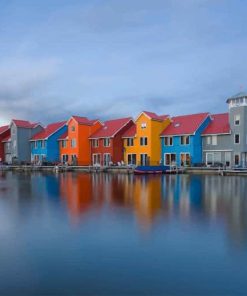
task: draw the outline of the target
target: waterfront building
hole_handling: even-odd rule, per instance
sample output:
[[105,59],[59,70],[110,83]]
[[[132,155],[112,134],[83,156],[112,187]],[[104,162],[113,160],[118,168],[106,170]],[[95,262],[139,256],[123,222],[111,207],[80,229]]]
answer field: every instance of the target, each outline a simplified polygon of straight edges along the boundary
[[167,115],[158,115],[152,112],[143,111],[139,115],[135,121],[135,125],[133,126],[123,134],[124,144],[124,160],[126,164],[133,165],[159,165],[161,161],[161,145],[159,136],[162,131],[169,125],[170,121],[170,117]]
[[15,163],[31,163],[31,150],[30,139],[36,134],[42,131],[44,129],[40,123],[32,123],[28,121],[22,120],[17,120],[13,119],[10,124],[10,136],[6,138],[3,142],[4,142],[4,147],[5,161],[10,164]]
[[114,164],[123,164],[124,160],[124,152],[123,139],[122,137],[124,133],[134,126],[134,121],[130,118],[123,118],[105,121],[100,129],[90,136],[91,145],[92,165],[99,165],[108,166]]
[[58,141],[59,137],[67,131],[66,121],[61,121],[63,122],[58,122],[47,125],[41,132],[36,134],[32,137],[30,141],[31,143],[31,161],[34,163],[52,162],[53,163],[59,162],[60,158],[59,157],[59,143]]
[[4,144],[6,139],[7,140],[10,136],[10,129],[8,125],[4,126],[1,126],[0,129],[0,163],[7,161],[5,159],[4,148],[5,144]]
[[208,127],[203,133],[203,157],[204,161],[207,165],[222,164],[228,167],[237,166],[247,167],[247,93],[242,92],[227,99],[228,109],[229,107],[229,113],[212,115],[212,121]]
[[209,113],[199,113],[197,114],[187,115],[172,117],[171,122],[161,133],[161,141],[162,151],[161,155],[163,164],[168,165],[187,166],[202,163],[202,141],[201,134],[211,121]]
[[66,124],[68,128],[66,132],[58,138],[60,150],[60,162],[65,163],[72,165],[84,165],[86,166],[91,164],[91,147],[89,137],[104,125],[98,120],[91,120],[85,117],[76,116],[72,116]]

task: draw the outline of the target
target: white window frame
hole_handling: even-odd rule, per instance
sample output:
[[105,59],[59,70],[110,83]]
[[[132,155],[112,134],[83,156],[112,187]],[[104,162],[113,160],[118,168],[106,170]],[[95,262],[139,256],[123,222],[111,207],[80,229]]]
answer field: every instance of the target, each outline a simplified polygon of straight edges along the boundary
[[140,137],[140,146],[148,146],[148,138],[146,137]]
[[[240,125],[240,114],[235,114],[234,117],[234,124],[235,126],[239,126]],[[239,119],[237,120],[236,117],[239,117]],[[236,120],[237,122],[238,121],[238,124],[236,124]]]
[[[185,146],[190,145],[190,136],[188,135],[182,135],[184,136],[180,136],[180,145]],[[187,137],[189,140],[189,141],[187,144],[186,141]],[[183,140],[185,139],[185,143],[183,143],[184,141]]]
[[135,146],[134,145],[134,138],[133,137],[125,139],[127,140],[126,146],[131,147]]
[[72,139],[71,140],[71,148],[76,148],[77,142],[76,144],[76,139],[74,138]]
[[213,146],[217,146],[218,142],[218,138],[217,135],[213,135],[211,139],[212,140],[211,145]]
[[98,148],[99,146],[99,140],[97,139],[93,139],[92,142],[92,147],[94,148]]
[[[164,146],[173,146],[173,137],[169,136],[165,137],[164,138]],[[166,145],[166,141],[167,139],[167,143]]]
[[104,138],[103,141],[103,146],[106,147],[110,147],[110,138]]

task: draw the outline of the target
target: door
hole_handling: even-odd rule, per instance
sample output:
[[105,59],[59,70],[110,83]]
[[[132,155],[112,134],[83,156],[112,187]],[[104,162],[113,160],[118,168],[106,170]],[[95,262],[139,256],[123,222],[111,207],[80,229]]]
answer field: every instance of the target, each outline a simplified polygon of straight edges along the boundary
[[101,163],[100,154],[93,154],[93,165],[95,165],[99,166]]
[[104,154],[104,159],[103,160],[104,162],[104,166],[109,166],[111,161],[111,155],[109,153],[105,153],[107,154]]
[[213,153],[206,153],[206,164],[208,165],[212,165],[213,163]]
[[141,165],[144,166],[148,165],[148,155],[146,154],[142,154],[140,155],[141,157]]

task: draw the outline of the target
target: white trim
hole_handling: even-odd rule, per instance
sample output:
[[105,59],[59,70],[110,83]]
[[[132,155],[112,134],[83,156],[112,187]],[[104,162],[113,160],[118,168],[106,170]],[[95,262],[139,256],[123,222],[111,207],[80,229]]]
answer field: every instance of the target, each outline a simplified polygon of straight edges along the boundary
[[[240,142],[241,142],[240,139],[240,133],[234,133],[234,145],[240,145]],[[235,139],[236,140],[235,136],[238,135],[239,137],[239,142],[237,143],[236,143]]]
[[232,149],[225,149],[221,150],[203,150],[203,152],[231,152],[234,150]]
[[204,137],[209,136],[213,136],[216,135],[214,136],[223,135],[231,135],[231,131],[230,133],[221,133],[207,134],[203,134],[200,136]]

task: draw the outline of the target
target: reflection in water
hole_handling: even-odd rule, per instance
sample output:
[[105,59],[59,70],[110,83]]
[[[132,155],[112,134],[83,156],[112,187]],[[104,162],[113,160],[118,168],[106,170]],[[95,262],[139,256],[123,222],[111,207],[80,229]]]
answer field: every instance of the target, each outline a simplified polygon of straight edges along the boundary
[[[247,179],[243,177],[230,177],[194,175],[132,176],[134,175],[66,173],[62,174],[42,173],[22,173],[0,172],[0,295],[69,295],[73,294],[106,295],[190,295],[245,295],[247,287],[246,279],[247,265],[247,200],[246,193]],[[148,235],[143,235],[144,230]]]

